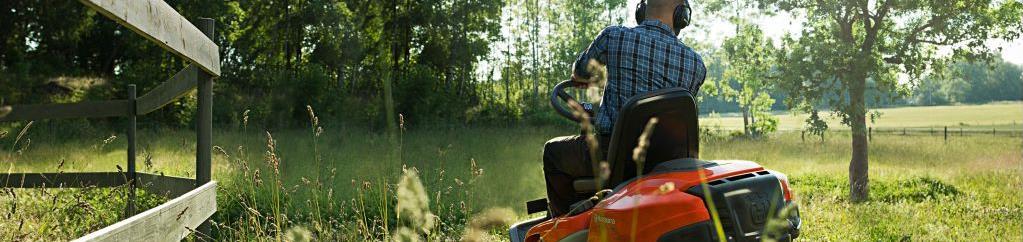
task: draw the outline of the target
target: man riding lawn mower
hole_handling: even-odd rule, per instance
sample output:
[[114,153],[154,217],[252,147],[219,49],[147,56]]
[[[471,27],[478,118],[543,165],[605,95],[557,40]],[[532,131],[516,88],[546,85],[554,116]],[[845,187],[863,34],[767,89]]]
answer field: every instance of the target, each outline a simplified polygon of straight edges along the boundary
[[694,96],[704,81],[706,70],[701,57],[675,37],[690,23],[691,9],[686,0],[648,0],[640,3],[636,13],[637,27],[607,27],[574,64],[572,80],[559,83],[552,91],[551,104],[559,114],[576,122],[589,122],[579,111],[573,112],[561,105],[559,99],[585,111],[581,113],[592,113],[591,105],[581,104],[564,91],[565,87],[586,87],[596,79],[607,78],[595,123],[599,150],[592,152],[585,135],[554,138],[545,145],[543,160],[548,199],[526,203],[529,214],[548,210],[547,216],[521,222],[510,228],[511,242],[564,241],[758,241],[764,238],[791,240],[798,236],[801,222],[785,174],[768,170],[751,161],[698,161],[699,143],[698,114]]

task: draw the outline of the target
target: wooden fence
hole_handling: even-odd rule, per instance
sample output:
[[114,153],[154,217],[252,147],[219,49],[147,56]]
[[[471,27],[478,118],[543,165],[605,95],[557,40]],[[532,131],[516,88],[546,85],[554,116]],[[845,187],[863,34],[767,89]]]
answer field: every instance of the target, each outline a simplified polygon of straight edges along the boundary
[[[212,148],[212,80],[220,75],[219,47],[213,42],[214,24],[212,19],[202,18],[197,20],[198,28],[162,0],[79,0],[84,4],[182,58],[188,60],[191,64],[139,98],[134,85],[127,86],[127,99],[60,104],[17,105],[0,107],[0,122],[76,118],[122,117],[128,120],[126,130],[127,142],[126,171],[73,173],[12,173],[0,174],[0,188],[68,188],[129,186],[128,201],[125,210],[126,219],[80,238],[75,241],[161,241],[180,240],[194,231],[209,232],[208,220],[216,210],[216,182],[210,180]],[[196,116],[197,149],[195,163],[195,179],[142,173],[136,170],[136,121],[138,117],[160,109],[193,89],[198,89],[198,106]],[[140,213],[136,212],[136,188],[173,198],[169,202]]]

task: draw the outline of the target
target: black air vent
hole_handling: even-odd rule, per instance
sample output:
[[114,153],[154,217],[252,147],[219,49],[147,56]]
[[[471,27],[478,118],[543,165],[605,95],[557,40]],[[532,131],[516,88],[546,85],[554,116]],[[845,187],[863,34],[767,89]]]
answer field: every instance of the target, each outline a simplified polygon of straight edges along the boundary
[[729,181],[736,181],[748,178],[754,177],[755,175],[751,173],[746,173],[748,174],[745,174],[728,178],[726,179]]

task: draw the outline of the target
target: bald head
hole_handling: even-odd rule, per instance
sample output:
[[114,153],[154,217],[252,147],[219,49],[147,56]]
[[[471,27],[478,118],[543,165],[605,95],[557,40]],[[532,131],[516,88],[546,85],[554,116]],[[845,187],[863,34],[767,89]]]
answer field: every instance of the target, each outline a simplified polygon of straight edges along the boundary
[[647,16],[651,17],[663,14],[667,14],[668,16],[672,15],[676,6],[683,3],[681,0],[647,0]]
[[677,7],[686,3],[682,0],[646,0],[645,19],[655,19],[667,25],[677,33],[680,30],[674,26],[674,15],[676,7]]

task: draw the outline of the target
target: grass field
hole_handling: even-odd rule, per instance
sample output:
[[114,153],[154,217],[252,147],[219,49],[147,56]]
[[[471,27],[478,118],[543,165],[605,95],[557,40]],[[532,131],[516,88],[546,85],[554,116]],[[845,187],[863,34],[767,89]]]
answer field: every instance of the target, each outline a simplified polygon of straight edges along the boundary
[[[431,230],[436,240],[457,239],[477,213],[492,208],[511,208],[513,212],[499,219],[525,219],[523,202],[544,196],[540,154],[543,142],[551,137],[575,133],[571,127],[482,127],[457,129],[411,128],[400,136],[400,148],[391,147],[386,136],[361,129],[327,126],[319,137],[310,130],[272,131],[275,157],[279,157],[280,186],[275,186],[274,166],[268,160],[267,135],[259,130],[218,131],[215,135],[214,179],[221,181],[214,232],[217,240],[246,240],[271,239],[276,235],[296,237],[314,235],[324,240],[381,240],[408,223],[395,218],[396,189],[404,166],[418,168],[429,201],[429,209],[441,222]],[[994,240],[1019,241],[1023,236],[1023,138],[1010,136],[971,135],[944,140],[938,136],[877,135],[870,144],[871,201],[854,205],[846,200],[847,170],[850,150],[848,134],[836,133],[822,142],[801,141],[798,133],[780,133],[756,140],[703,137],[702,154],[704,159],[749,159],[790,175],[804,222],[802,237],[809,241],[901,241]],[[45,191],[7,190],[0,197],[0,240],[63,240],[76,237],[116,221],[123,202],[122,189],[49,189]],[[124,138],[107,136],[63,138],[58,130],[31,130],[15,145],[13,134],[0,139],[0,158],[10,171],[112,171],[124,163]],[[164,130],[141,133],[142,170],[186,177],[193,168],[194,136],[190,131]],[[162,199],[145,195],[143,207],[153,207]],[[962,122],[961,116],[931,111],[925,114],[958,119],[950,122]],[[945,109],[960,113],[974,109],[957,107]],[[886,112],[889,118],[904,115],[894,110]],[[500,234],[490,234],[483,239],[501,239]]]
[[[912,107],[906,107],[875,109],[870,111],[877,111],[882,115],[873,123],[867,122],[869,126],[879,128],[927,128],[934,127],[938,128],[946,126],[957,128],[988,130],[995,128],[1009,130],[1023,130],[1023,102],[999,102],[982,105],[944,106]],[[727,130],[742,130],[743,116],[734,113],[705,115],[700,121],[702,126]],[[807,114],[777,113],[776,116],[779,120],[779,130],[802,130]],[[840,120],[830,115],[822,115],[832,129],[849,129],[841,124]]]

